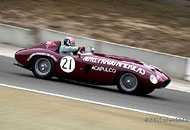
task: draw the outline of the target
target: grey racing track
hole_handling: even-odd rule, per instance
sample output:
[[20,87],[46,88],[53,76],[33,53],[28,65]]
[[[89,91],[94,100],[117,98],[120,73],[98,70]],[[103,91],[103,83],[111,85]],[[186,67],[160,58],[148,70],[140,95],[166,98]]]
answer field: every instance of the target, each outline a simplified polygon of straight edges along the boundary
[[127,95],[119,93],[116,86],[100,86],[88,85],[73,83],[66,81],[60,81],[54,77],[52,80],[48,80],[36,79],[30,71],[17,67],[12,64],[17,62],[13,58],[2,56],[0,56],[0,83],[26,88],[38,90],[52,93],[84,99],[115,105],[120,106],[152,112],[173,116],[187,118],[185,119],[190,119],[190,93],[182,92],[174,90],[167,89],[163,89],[157,90],[147,96],[139,96]]

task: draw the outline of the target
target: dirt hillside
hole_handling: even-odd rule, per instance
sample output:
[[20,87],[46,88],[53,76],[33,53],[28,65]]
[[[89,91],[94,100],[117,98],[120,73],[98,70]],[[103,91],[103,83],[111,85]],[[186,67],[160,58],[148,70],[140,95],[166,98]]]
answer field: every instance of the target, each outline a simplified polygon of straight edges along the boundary
[[13,25],[28,27],[43,27],[66,32],[97,39],[138,47],[177,55],[190,57],[190,0],[117,0],[0,0],[0,22]]

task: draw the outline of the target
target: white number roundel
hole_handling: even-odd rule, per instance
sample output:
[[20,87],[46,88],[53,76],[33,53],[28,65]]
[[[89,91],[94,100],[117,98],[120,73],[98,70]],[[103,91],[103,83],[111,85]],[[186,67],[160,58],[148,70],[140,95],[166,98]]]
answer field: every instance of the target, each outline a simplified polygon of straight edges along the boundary
[[67,73],[71,73],[75,68],[75,62],[74,58],[73,58],[70,56],[66,56],[62,58],[60,64],[61,69],[65,72]]

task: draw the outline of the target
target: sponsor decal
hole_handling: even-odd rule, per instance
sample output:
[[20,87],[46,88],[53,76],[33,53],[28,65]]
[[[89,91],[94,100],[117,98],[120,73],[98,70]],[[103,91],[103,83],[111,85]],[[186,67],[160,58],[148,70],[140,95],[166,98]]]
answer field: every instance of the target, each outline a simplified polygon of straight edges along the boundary
[[51,57],[54,61],[58,61],[57,60],[53,55],[46,53],[34,53],[32,54],[31,54],[27,60],[28,62],[33,56],[38,55],[39,55]]
[[106,72],[111,73],[116,73],[116,69],[112,68],[104,67],[100,66],[102,67],[98,66],[92,66],[91,70],[92,69],[93,70]]
[[51,46],[56,46],[56,44],[54,42],[48,41],[46,43],[46,48],[53,47]]
[[100,59],[102,58],[98,59],[100,58],[86,56],[86,57],[83,58],[83,61],[94,63],[102,64],[103,65],[107,65],[114,66],[126,69],[131,70],[135,72],[142,74],[140,75],[145,75],[146,72],[145,71],[143,68],[140,68],[134,65],[129,64],[125,63],[112,60],[106,59]]
[[66,56],[62,58],[60,62],[60,66],[61,68],[64,72],[69,73],[73,72],[75,68],[75,61],[73,57],[69,56]]

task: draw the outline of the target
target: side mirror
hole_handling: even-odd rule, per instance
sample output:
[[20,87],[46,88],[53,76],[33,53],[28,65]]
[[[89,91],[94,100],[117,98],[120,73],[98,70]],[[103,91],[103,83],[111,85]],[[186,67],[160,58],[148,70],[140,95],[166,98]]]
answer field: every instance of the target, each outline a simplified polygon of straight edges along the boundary
[[91,48],[91,53],[94,53],[95,52],[95,48],[91,47],[90,50]]
[[81,53],[82,52],[78,51],[77,54],[79,57],[80,58],[81,57]]

